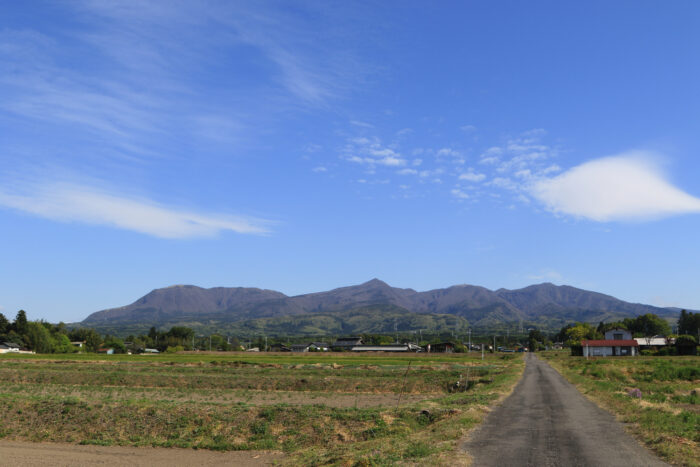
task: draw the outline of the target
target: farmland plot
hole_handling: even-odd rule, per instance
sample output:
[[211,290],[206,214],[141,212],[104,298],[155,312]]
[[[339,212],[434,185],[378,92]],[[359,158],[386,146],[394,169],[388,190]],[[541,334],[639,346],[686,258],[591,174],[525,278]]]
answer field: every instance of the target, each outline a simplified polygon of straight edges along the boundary
[[102,445],[177,447],[222,450],[280,450],[286,453],[284,461],[291,464],[398,463],[412,462],[451,463],[450,455],[458,439],[484,416],[488,406],[512,388],[523,367],[520,356],[489,356],[483,361],[475,355],[429,355],[273,354],[234,354],[95,357],[83,355],[58,359],[0,357],[0,438]]

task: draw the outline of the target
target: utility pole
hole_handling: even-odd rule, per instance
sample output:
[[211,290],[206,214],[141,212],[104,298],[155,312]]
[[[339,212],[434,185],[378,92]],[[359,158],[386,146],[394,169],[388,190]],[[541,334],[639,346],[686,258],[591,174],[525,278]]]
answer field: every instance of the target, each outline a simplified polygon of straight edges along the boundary
[[468,331],[468,352],[472,351],[471,350],[471,328],[469,328]]
[[195,348],[194,341],[195,337],[193,332],[192,339],[192,349],[194,352]]
[[211,353],[212,347],[212,337],[210,333],[209,340],[209,350]]
[[494,334],[493,339],[493,350],[495,353],[496,347],[496,337]]
[[484,352],[485,344],[482,343],[481,347],[482,353],[482,362],[484,359]]

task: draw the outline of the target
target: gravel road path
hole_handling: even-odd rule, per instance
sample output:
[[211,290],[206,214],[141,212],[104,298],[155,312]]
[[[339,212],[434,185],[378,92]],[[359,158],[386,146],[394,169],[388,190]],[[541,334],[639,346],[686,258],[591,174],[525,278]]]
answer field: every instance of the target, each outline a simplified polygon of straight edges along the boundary
[[622,425],[609,413],[599,408],[587,399],[548,364],[528,353],[524,375],[512,394],[502,404],[491,412],[483,423],[461,447],[472,456],[474,466],[596,466],[663,466],[668,465],[655,457],[624,431]]

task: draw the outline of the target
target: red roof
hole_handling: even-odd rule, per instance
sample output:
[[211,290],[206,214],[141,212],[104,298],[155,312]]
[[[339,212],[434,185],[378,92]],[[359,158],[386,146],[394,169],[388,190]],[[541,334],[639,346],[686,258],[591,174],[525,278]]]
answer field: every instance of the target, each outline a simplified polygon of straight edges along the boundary
[[582,346],[597,347],[618,347],[625,346],[638,347],[637,341],[633,339],[629,340],[582,340]]

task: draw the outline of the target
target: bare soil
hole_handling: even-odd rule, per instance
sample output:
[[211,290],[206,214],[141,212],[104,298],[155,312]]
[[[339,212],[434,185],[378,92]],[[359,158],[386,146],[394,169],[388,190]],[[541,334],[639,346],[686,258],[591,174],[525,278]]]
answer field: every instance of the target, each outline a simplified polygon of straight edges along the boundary
[[283,458],[283,454],[274,452],[250,451],[217,452],[205,450],[188,450],[190,449],[110,446],[89,446],[53,443],[37,443],[2,440],[0,444],[0,457],[2,465],[10,465],[18,467],[42,467],[49,465],[56,467],[111,466],[121,466],[125,465],[151,467],[192,466],[259,466],[272,465]]

